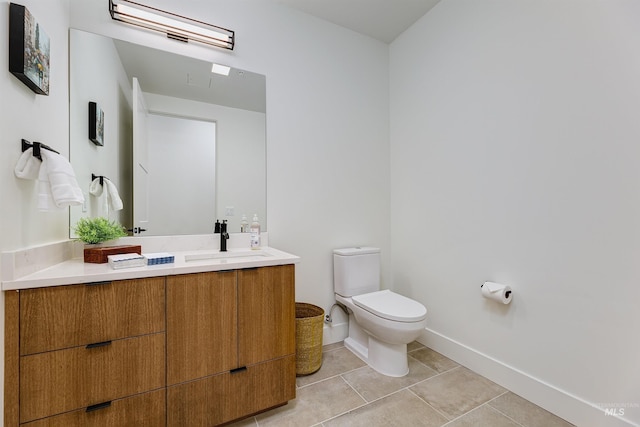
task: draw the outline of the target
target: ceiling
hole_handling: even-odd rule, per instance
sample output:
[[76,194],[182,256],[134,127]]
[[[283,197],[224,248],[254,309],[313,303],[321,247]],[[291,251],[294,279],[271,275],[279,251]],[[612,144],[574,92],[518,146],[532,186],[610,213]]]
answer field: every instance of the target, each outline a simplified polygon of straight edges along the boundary
[[223,76],[210,72],[213,63],[119,40],[113,40],[126,73],[130,79],[138,77],[142,91],[168,96],[259,112],[266,112],[266,83],[264,75],[233,68],[228,76]]
[[441,0],[275,0],[276,2],[301,11],[381,41],[385,43],[390,43],[398,36],[436,5]]

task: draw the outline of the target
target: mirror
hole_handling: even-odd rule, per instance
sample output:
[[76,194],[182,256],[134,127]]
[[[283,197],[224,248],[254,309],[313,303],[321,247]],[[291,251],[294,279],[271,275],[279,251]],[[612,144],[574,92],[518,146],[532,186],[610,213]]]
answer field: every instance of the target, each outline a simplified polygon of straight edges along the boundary
[[[266,230],[266,79],[264,75],[232,68],[228,76],[211,73],[212,63],[74,29],[70,29],[70,160],[86,199],[85,205],[70,207],[71,238],[74,225],[80,217],[104,216],[118,221],[128,228],[141,227],[147,229],[141,236],[212,233],[215,219],[227,220],[229,232],[239,232],[243,214],[249,222],[258,213],[263,232]],[[108,196],[108,186],[92,185],[92,175],[106,177],[113,183],[124,208],[116,211]],[[149,120],[134,122],[134,78],[138,81]],[[89,138],[89,129],[93,120],[100,137]],[[89,102],[93,102],[101,114],[92,116],[89,111]],[[141,179],[139,170],[147,173]]]

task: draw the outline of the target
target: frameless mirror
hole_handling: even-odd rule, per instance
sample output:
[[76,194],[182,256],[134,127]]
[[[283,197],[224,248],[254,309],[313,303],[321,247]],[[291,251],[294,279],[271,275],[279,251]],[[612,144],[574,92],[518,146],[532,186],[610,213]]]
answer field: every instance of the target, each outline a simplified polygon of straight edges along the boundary
[[[144,236],[211,233],[216,219],[227,220],[229,232],[239,232],[242,215],[250,222],[254,214],[259,214],[262,230],[266,229],[266,79],[263,75],[232,68],[228,76],[211,73],[212,63],[78,30],[70,29],[70,158],[86,200],[85,206],[70,207],[71,238],[74,225],[80,217],[104,216],[118,221],[129,229],[145,229]],[[100,176],[108,178],[114,185],[123,205],[123,210],[114,210],[113,193],[93,179]]]

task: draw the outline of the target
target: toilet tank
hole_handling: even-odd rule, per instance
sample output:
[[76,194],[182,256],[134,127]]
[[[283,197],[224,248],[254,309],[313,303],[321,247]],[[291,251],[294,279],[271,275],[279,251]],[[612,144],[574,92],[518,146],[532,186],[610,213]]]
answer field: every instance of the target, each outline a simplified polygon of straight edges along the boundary
[[333,251],[334,263],[334,292],[342,296],[347,297],[378,291],[380,287],[380,249],[369,247],[354,247],[352,248],[336,249]]

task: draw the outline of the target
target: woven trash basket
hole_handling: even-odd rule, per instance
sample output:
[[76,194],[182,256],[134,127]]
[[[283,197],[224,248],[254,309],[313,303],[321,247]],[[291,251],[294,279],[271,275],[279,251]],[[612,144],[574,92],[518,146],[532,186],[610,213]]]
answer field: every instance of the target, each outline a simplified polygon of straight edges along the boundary
[[324,310],[321,308],[312,304],[295,302],[296,314],[296,375],[298,376],[311,374],[319,370],[322,364],[322,346],[323,328]]

